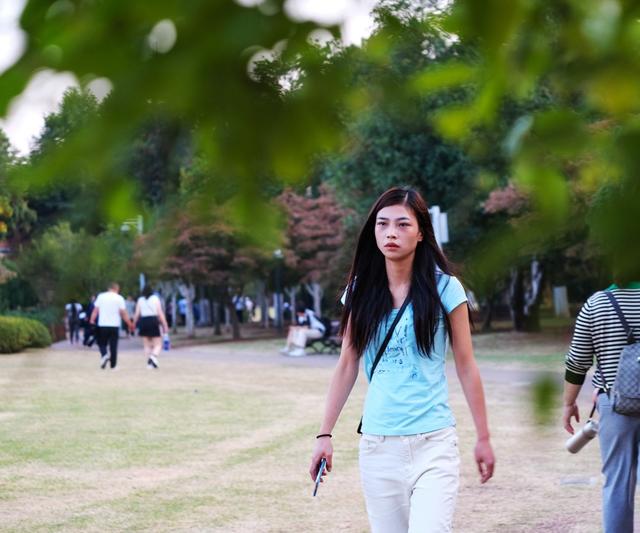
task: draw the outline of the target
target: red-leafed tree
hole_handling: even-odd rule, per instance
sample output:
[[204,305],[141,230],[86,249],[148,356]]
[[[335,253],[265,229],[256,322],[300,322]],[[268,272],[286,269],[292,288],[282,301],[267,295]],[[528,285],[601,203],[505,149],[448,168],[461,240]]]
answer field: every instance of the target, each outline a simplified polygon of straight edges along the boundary
[[324,290],[328,284],[345,239],[344,220],[349,213],[338,204],[332,190],[327,185],[321,185],[314,196],[309,188],[307,194],[301,195],[291,190],[285,190],[278,199],[285,209],[287,216],[285,255],[285,264],[289,270],[290,279],[303,284],[306,290],[312,297],[314,310],[317,315],[321,316],[321,303]]
[[484,213],[489,214],[505,213],[510,216],[516,216],[522,214],[529,205],[529,200],[527,195],[515,187],[513,183],[509,183],[506,187],[496,189],[490,192],[489,196],[483,205]]
[[241,238],[219,212],[202,215],[197,210],[183,209],[170,217],[165,217],[155,234],[154,243],[148,242],[143,244],[140,255],[145,255],[145,262],[156,266],[155,275],[160,279],[177,281],[177,288],[186,301],[186,326],[188,335],[193,336],[195,332],[192,308],[196,285],[212,286],[216,295],[229,311],[234,339],[240,338],[240,331],[230,294],[231,287],[242,282],[256,270],[261,257],[260,250],[243,244]]

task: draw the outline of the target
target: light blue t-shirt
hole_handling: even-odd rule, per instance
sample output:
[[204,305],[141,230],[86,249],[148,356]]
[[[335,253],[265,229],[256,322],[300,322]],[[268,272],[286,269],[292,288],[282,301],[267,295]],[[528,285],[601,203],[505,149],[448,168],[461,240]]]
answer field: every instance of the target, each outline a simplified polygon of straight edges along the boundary
[[[445,373],[445,360],[447,345],[445,321],[441,315],[430,357],[421,355],[418,349],[414,330],[412,305],[409,304],[396,327],[369,385],[364,408],[362,432],[374,435],[410,435],[434,431],[455,425],[455,420],[448,404],[448,391]],[[438,279],[438,289],[442,303],[448,314],[467,299],[464,289],[457,278],[443,274]],[[368,380],[377,351],[398,311],[394,309],[381,325],[377,335],[364,352],[364,368]]]

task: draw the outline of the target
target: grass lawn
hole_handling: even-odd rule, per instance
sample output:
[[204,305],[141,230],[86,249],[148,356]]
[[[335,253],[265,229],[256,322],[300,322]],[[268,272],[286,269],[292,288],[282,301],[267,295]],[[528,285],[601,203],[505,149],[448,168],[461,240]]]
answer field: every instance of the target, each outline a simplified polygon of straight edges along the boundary
[[[366,387],[360,379],[334,433],[335,468],[315,499],[311,497],[312,486],[306,471],[335,357],[287,358],[277,354],[278,340],[184,347],[162,358],[160,371],[147,371],[139,352],[122,351],[119,372],[99,371],[97,352],[54,349],[0,357],[0,530],[9,532],[70,531],[210,531],[245,532],[368,531],[368,525],[359,483],[356,428]],[[486,486],[479,486],[472,458],[474,431],[460,388],[452,373],[451,405],[457,417],[463,468],[454,530],[466,532],[599,531],[600,489],[598,446],[596,442],[574,457],[563,450],[565,435],[559,424],[540,428],[533,421],[529,387],[534,368],[562,370],[562,338],[542,336],[533,339],[506,334],[478,335],[475,341],[485,380],[494,444],[498,460],[496,475]]]

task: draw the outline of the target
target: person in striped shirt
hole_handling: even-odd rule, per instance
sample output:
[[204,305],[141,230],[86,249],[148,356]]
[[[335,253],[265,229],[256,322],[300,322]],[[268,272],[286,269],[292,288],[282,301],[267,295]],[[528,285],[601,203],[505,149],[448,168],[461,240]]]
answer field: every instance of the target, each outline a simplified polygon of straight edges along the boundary
[[[580,421],[576,399],[596,356],[598,362],[591,382],[594,388],[600,421],[599,440],[605,480],[603,488],[603,523],[605,533],[633,533],[634,503],[640,442],[640,418],[623,415],[613,412],[610,400],[605,390],[613,385],[616,377],[620,355],[627,342],[627,336],[618,316],[604,291],[598,291],[589,298],[583,306],[577,318],[570,349],[565,360],[566,370],[565,374],[564,403],[562,422],[567,431],[573,435],[572,419]],[[626,318],[638,338],[640,334],[640,283],[634,282],[619,286],[615,284],[608,288],[617,300]]]

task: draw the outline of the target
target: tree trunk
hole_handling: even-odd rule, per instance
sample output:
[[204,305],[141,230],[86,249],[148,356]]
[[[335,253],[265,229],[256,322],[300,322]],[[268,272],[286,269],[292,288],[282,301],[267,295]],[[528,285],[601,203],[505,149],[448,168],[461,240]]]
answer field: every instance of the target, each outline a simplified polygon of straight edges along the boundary
[[317,317],[321,317],[321,303],[323,294],[323,290],[319,283],[315,282],[305,283],[305,288],[312,297],[313,299],[313,310]]
[[181,295],[186,301],[186,335],[191,338],[195,337],[195,330],[193,310],[193,303],[195,296],[195,287],[190,283],[187,284],[179,283],[178,288]]
[[222,334],[220,323],[220,305],[218,299],[218,295],[215,287],[208,286],[207,290],[207,294],[209,305],[211,321],[213,328],[213,333],[216,337]]
[[296,317],[296,304],[297,288],[296,286],[286,289],[285,290],[289,297],[290,303],[290,317],[289,322],[292,326],[294,324]]
[[535,257],[531,261],[527,274],[525,267],[519,267],[512,269],[509,289],[511,313],[515,331],[522,331],[531,332],[540,330],[539,311],[539,307],[542,295],[543,284],[544,278],[542,265]]
[[208,326],[212,325],[210,301],[208,293],[209,291],[207,286],[200,286],[198,291],[199,295],[198,299],[199,319],[197,325],[200,326]]
[[524,286],[523,275],[521,267],[516,267],[511,270],[511,273],[509,287],[509,296],[511,316],[514,329],[517,331],[524,331]]
[[230,295],[228,290],[224,290],[224,298],[226,306],[230,319],[232,330],[232,338],[235,340],[239,340],[241,337],[239,322],[235,310],[235,306]]
[[524,295],[524,301],[525,331],[540,331],[540,326],[539,307],[541,302],[544,277],[544,273],[542,265],[535,257],[531,262],[530,267],[530,274],[529,283]]
[[495,303],[495,294],[491,293],[488,297],[486,301],[486,309],[481,328],[481,332],[486,332],[491,331],[491,326],[493,315]]
[[[176,294],[178,290],[177,282],[173,281],[163,281],[158,284],[158,288],[162,293],[165,303],[170,297],[171,303],[171,330],[172,334],[177,333],[177,305],[176,307],[177,299]],[[166,313],[166,306],[165,308],[164,307]]]
[[171,312],[172,320],[172,334],[176,334],[177,332],[177,296],[175,290],[172,294],[171,300],[172,304]]
[[261,312],[261,319],[263,323],[264,328],[269,328],[268,313],[268,305],[266,295],[266,286],[265,282],[261,280],[257,282],[258,293],[257,294],[257,300],[256,305],[260,306]]
[[217,299],[214,304],[214,334],[218,336],[222,335],[221,322],[222,324],[221,315],[221,304]]
[[218,299],[218,295],[212,291],[210,303],[211,307],[211,311],[213,324],[214,328],[213,331],[214,335],[218,336],[222,335],[221,324],[221,320],[220,303]]

